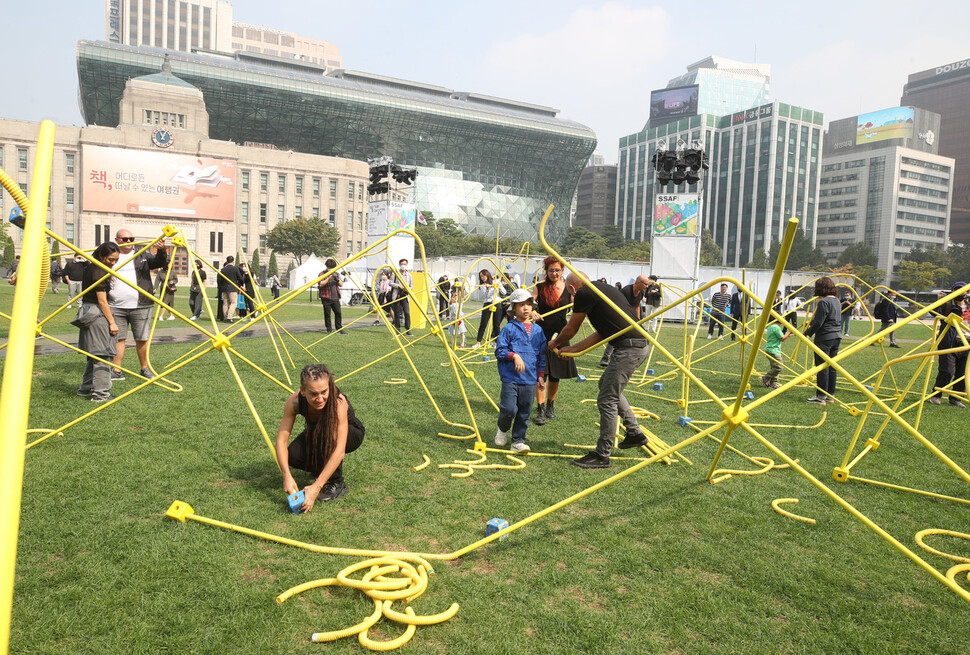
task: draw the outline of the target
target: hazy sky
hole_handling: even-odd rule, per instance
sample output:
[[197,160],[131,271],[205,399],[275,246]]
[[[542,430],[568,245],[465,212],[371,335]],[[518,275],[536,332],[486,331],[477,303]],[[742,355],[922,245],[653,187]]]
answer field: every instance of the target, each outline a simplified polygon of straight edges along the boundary
[[[685,72],[687,65],[711,55],[771,64],[771,98],[824,112],[825,122],[897,105],[908,74],[970,57],[970,2],[963,0],[857,2],[824,0],[810,2],[720,1],[658,2],[558,0],[467,2],[421,1],[233,0],[234,19],[293,31],[337,44],[347,68],[555,107],[565,117],[592,127],[599,139],[598,152],[615,164],[619,137],[639,131],[646,120],[650,90],[665,86],[668,80]],[[0,117],[37,121],[48,117],[58,123],[79,125],[75,47],[78,40],[104,39],[103,0],[25,0],[4,8],[6,27],[0,49],[4,63],[4,89],[0,95]]]

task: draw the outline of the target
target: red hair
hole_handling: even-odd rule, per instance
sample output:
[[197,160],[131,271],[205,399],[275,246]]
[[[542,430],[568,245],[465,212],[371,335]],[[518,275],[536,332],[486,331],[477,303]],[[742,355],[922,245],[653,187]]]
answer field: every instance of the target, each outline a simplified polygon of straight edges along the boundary
[[[537,286],[538,290],[538,294],[541,298],[545,307],[550,308],[558,303],[560,296],[556,294],[555,286],[547,279],[540,282]],[[543,270],[547,270],[552,264],[559,263],[564,269],[564,265],[560,259],[553,255],[549,255],[543,261]]]

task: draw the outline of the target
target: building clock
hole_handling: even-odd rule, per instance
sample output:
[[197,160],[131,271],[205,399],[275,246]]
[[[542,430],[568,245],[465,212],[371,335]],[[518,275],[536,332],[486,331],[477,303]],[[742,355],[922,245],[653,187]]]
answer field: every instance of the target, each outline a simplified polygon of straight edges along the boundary
[[161,128],[157,128],[153,130],[151,137],[152,143],[158,147],[162,148],[166,148],[170,146],[174,143],[174,136],[172,132],[167,129]]

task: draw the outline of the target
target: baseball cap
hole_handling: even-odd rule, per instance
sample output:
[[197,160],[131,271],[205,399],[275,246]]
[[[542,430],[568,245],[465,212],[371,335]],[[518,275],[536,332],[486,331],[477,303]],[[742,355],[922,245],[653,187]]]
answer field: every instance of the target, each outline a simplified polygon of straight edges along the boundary
[[529,291],[525,289],[520,288],[514,290],[509,297],[509,303],[514,304],[525,302],[533,302],[534,300]]
[[968,285],[966,284],[968,283],[960,281],[953,284],[951,291],[954,290],[960,289]]

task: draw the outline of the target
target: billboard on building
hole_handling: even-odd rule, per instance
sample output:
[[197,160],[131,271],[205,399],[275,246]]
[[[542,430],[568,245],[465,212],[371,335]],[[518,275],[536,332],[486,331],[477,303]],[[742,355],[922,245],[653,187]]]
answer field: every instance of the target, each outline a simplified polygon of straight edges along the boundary
[[903,138],[913,138],[914,109],[910,107],[894,107],[858,116],[857,123],[856,145],[868,144],[888,139]]
[[82,211],[233,221],[234,217],[234,201],[236,166],[235,161],[183,155],[85,145],[82,149]]
[[698,226],[698,194],[658,194],[656,198],[654,217],[654,235],[695,235],[699,233]]
[[399,229],[413,230],[415,225],[416,211],[414,204],[396,201],[378,201],[369,203],[368,210],[368,236],[382,236]]
[[669,118],[677,118],[696,115],[698,110],[699,87],[695,85],[670,89],[655,90],[651,92],[650,111],[650,120],[655,120]]

